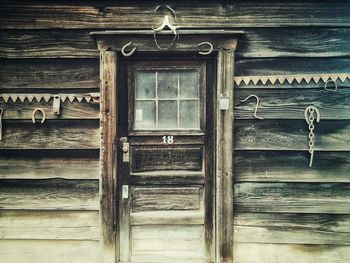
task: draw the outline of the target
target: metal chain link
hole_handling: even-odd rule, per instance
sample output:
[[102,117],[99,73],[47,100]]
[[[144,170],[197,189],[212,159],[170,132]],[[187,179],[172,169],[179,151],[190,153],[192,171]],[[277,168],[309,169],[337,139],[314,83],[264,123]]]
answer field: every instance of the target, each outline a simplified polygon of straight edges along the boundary
[[314,138],[315,140],[314,128],[315,128],[314,124],[315,118],[318,123],[320,120],[320,116],[319,112],[317,108],[313,106],[310,106],[306,108],[304,113],[306,122],[308,123],[309,132],[308,136],[309,140],[308,144],[309,148],[308,151],[310,154],[310,158],[309,167],[312,167],[314,154],[314,147],[315,143]]

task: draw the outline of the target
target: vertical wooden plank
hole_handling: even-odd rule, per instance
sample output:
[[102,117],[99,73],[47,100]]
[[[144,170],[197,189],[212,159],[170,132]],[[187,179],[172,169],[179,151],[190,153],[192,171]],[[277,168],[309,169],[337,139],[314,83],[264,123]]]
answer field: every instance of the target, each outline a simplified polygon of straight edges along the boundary
[[217,235],[217,262],[224,263],[233,262],[233,222],[233,163],[233,116],[233,83],[234,61],[234,52],[237,41],[227,42],[228,47],[219,51],[217,59],[217,97],[219,105],[221,94],[225,94],[229,99],[229,109],[225,110],[221,110],[217,105],[216,114],[216,158],[217,180],[216,213]]
[[116,84],[117,62],[117,54],[113,51],[101,50],[100,56],[101,100],[101,104],[100,108],[101,116],[101,121],[100,125],[101,129],[101,138],[100,161],[101,166],[100,175],[100,214],[101,234],[102,256],[102,263],[110,263],[115,262],[116,258],[115,247],[116,243],[116,218],[115,213],[116,203],[115,199],[116,171],[116,148],[115,146],[117,118],[116,102],[117,94]]

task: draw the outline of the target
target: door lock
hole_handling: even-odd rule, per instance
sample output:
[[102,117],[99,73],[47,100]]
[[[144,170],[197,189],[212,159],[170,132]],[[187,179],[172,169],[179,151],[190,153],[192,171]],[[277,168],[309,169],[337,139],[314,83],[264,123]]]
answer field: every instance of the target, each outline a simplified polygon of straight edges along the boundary
[[122,162],[125,163],[129,163],[130,158],[129,153],[129,142],[127,141],[127,137],[121,137],[120,139],[121,143],[122,153]]

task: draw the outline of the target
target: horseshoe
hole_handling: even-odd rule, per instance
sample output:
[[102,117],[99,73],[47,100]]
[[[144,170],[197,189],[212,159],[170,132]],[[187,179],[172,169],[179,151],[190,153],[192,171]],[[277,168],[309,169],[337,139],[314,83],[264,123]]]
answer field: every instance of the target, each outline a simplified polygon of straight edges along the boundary
[[32,122],[35,123],[36,123],[35,116],[36,112],[39,111],[41,112],[42,116],[41,124],[42,122],[43,124],[46,118],[46,114],[44,109],[42,108],[35,108],[32,114]]
[[122,47],[121,52],[124,56],[128,57],[132,55],[135,51],[136,49],[136,47],[135,47],[128,53],[125,52],[125,49],[132,44],[132,41],[130,41],[130,42],[126,44]]
[[208,45],[209,47],[209,51],[204,52],[202,51],[197,52],[201,55],[208,55],[212,53],[213,49],[213,45],[209,42],[202,42],[197,45],[199,47],[204,45]]
[[[336,81],[332,80],[333,79],[328,79],[325,84],[324,89],[327,91],[333,91],[333,92],[337,91],[338,86],[337,85]],[[330,89],[327,87],[328,83],[331,83],[329,82],[333,82],[335,86],[334,89]]]

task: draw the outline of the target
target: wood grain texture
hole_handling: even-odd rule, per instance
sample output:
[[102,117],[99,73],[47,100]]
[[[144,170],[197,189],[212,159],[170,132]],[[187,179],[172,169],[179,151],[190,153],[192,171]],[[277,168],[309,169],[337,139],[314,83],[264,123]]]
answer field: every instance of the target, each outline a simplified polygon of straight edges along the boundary
[[343,120],[350,119],[350,88],[340,88],[335,92],[326,91],[322,88],[317,89],[259,89],[255,90],[247,89],[237,89],[235,93],[235,119],[252,119],[256,101],[252,99],[244,103],[240,102],[251,94],[255,94],[259,97],[260,101],[258,112],[258,116],[262,116],[266,119],[304,119],[304,112],[306,107],[312,105],[318,108],[320,112],[322,120]]
[[131,244],[132,248],[131,262],[137,262],[150,263],[167,262],[171,263],[176,262],[187,262],[200,263],[204,262],[203,248],[204,244],[204,235],[203,226],[192,226],[178,225],[176,226],[133,226],[131,233]]
[[[53,178],[76,179],[99,179],[98,154],[90,153],[87,154],[80,152],[75,155],[59,152],[56,154],[51,154],[45,151],[40,154],[30,151],[26,153],[16,151],[4,152],[0,155],[0,179],[48,179]],[[65,156],[61,158],[60,154]]]
[[0,240],[0,256],[2,261],[8,263],[26,263],[30,262],[51,263],[60,263],[64,262],[77,263],[94,263],[99,262],[100,249],[99,242],[93,241],[72,241],[28,240]]
[[181,146],[177,147],[148,147],[135,147],[131,149],[132,162],[131,165],[133,172],[156,171],[165,170],[180,170],[201,171],[203,167],[203,149],[199,147],[185,147]]
[[43,100],[40,102],[30,102],[26,100],[25,102],[20,102],[18,99],[15,103],[9,100],[6,104],[1,98],[0,101],[0,107],[4,109],[3,120],[15,120],[19,119],[24,120],[31,120],[32,116],[33,110],[38,107],[43,108],[46,114],[46,119],[99,119],[99,103],[88,103],[84,101],[80,102],[75,101],[71,103],[68,99],[64,102],[61,102],[60,107],[60,115],[53,113],[53,99],[50,99],[48,103]]
[[99,210],[98,186],[98,182],[94,180],[75,180],[71,181],[58,179],[53,179],[49,180],[0,180],[0,209],[7,209],[40,210]]
[[203,172],[191,171],[178,171],[165,171],[149,172],[145,172],[135,173],[131,174],[130,179],[131,184],[136,185],[187,185],[204,184],[205,177]]
[[236,151],[235,156],[235,181],[238,182],[311,182],[318,183],[316,182],[329,183],[335,182],[342,183],[350,183],[349,170],[350,172],[350,152],[318,152],[315,156],[312,168],[308,168],[309,158],[309,154],[307,151],[303,152],[277,151],[270,151],[266,152],[262,151]]
[[312,263],[342,263],[350,261],[350,246],[330,245],[309,245],[287,244],[265,244],[243,243],[234,243],[234,250],[235,258],[234,263],[269,263],[273,262],[284,263],[299,263],[303,262]]
[[96,43],[89,34],[90,30],[59,30],[9,30],[0,32],[0,58],[98,58],[99,54]]
[[337,183],[329,184],[321,183],[317,184],[297,183],[236,183],[234,187],[235,197],[235,209],[240,212],[265,212],[288,213],[319,213],[342,214],[346,214],[350,213],[350,185]]
[[112,263],[120,256],[116,254],[116,223],[117,212],[116,208],[118,205],[116,184],[117,186],[117,155],[116,138],[117,122],[118,118],[117,113],[117,73],[118,69],[116,52],[111,51],[104,51],[100,53],[100,87],[101,91],[100,120],[100,135],[97,141],[101,144],[100,151],[100,170],[99,177],[100,207],[100,235],[102,251],[102,263]]
[[145,211],[133,213],[131,214],[130,223],[132,225],[204,225],[204,210],[187,211],[175,210],[173,211]]
[[297,27],[293,28],[255,28],[243,29],[245,33],[243,36],[238,39],[237,53],[237,57],[253,58],[286,57],[306,57],[310,58],[317,57],[333,57],[348,56],[350,51],[349,45],[348,44],[350,40],[350,30],[347,28],[312,28]]
[[319,244],[350,245],[350,215],[308,214],[289,214],[255,213],[237,213],[234,218],[234,234],[235,242],[251,243],[298,244]]
[[[272,1],[262,3],[254,1],[221,4],[205,2],[195,8],[193,3],[183,2],[167,2],[177,12],[179,23],[183,28],[216,28],[241,27],[308,26],[348,26],[350,22],[348,14],[350,8],[349,3],[341,1],[323,2],[300,2],[280,3]],[[3,28],[10,29],[89,28],[149,28],[154,27],[161,22],[165,14],[170,14],[164,10],[154,13],[154,3],[140,3],[136,5],[125,2],[112,5],[106,1],[93,5],[75,3],[51,4],[29,4],[21,2],[12,2],[8,4],[3,4],[1,9],[0,22]]]
[[[243,29],[245,35],[238,37],[238,43],[236,57],[241,58],[251,58],[293,57],[337,57],[350,55],[350,48],[348,44],[350,40],[350,29],[346,28],[255,28]],[[90,31],[85,29],[75,30],[55,29],[53,30],[3,30],[0,34],[0,58],[98,58],[99,54],[95,40],[89,35]]]
[[85,59],[81,60],[75,59],[42,59],[28,60],[24,59],[16,60],[10,60],[4,59],[0,61],[0,89],[23,89],[27,91],[37,89],[61,89],[92,88],[96,89],[99,85],[99,63],[97,59]]
[[247,76],[282,75],[313,74],[336,73],[346,73],[350,72],[350,58],[258,58],[256,59],[239,59],[236,61],[235,74],[237,76]]
[[3,122],[3,139],[0,143],[0,149],[97,149],[100,147],[99,140],[99,128],[98,123],[89,121],[83,122],[75,121],[77,122],[58,121],[45,121],[43,124],[39,123],[34,124],[31,122]]
[[16,211],[4,210],[6,211],[0,211],[0,239],[12,239],[49,240],[99,240],[99,219],[98,212],[92,211]]
[[198,210],[202,205],[202,197],[201,192],[199,187],[157,187],[133,187],[132,192],[132,201],[131,205],[132,207],[132,212],[146,211],[165,210]]
[[[298,150],[307,151],[308,147],[308,135],[309,131],[305,120],[245,120],[235,121],[235,150]],[[315,124],[315,161],[317,158],[317,150],[328,151],[350,151],[350,139],[348,135],[350,132],[350,121],[321,121]]]

